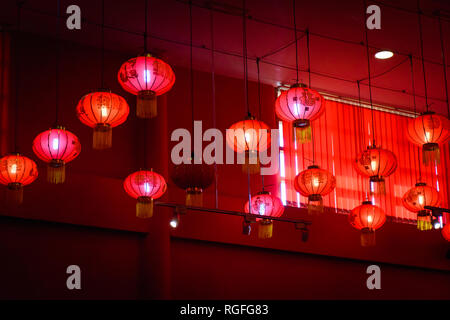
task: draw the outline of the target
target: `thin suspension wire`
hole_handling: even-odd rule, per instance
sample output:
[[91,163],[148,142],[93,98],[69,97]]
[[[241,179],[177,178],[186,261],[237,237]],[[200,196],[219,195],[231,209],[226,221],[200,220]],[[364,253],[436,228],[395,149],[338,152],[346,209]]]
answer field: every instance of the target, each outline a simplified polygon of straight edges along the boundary
[[[360,80],[357,81],[358,95],[358,114],[359,120],[360,120],[358,124],[359,128],[360,145],[360,149],[363,148],[364,144],[364,135],[362,134],[364,131],[364,115],[361,103],[361,95]],[[365,200],[369,199],[368,198],[368,187],[367,189],[364,183],[362,183],[363,193],[364,194],[365,192]]]
[[105,0],[102,0],[102,4],[101,23],[101,88],[104,89],[105,87],[104,77],[105,63],[105,49],[104,32],[104,28],[105,8]]
[[[371,113],[372,139],[372,146],[375,146],[375,133],[374,116],[374,112],[372,94],[371,76],[370,63],[369,45],[368,38],[368,33],[365,21],[366,14],[364,9],[364,16],[363,23],[365,35],[365,42],[367,61],[368,73],[369,93],[371,109]],[[364,0],[364,8],[368,7],[367,6],[366,0]]]
[[17,20],[16,43],[16,56],[15,63],[16,75],[15,80],[16,108],[14,118],[14,152],[19,152],[18,139],[18,130],[19,100],[20,72],[19,55],[18,57],[19,47],[19,36],[21,28],[21,19],[22,7],[25,1],[17,1]]
[[309,29],[306,29],[306,34],[307,50],[308,66],[309,88],[311,88],[311,70],[310,53],[310,36]]
[[427,113],[428,111],[428,102],[427,87],[426,74],[425,67],[423,41],[423,34],[421,17],[422,13],[420,7],[420,0],[417,0],[418,16],[419,33],[420,41],[421,57],[423,74],[424,82],[425,98],[426,108]]
[[56,51],[55,67],[55,77],[56,81],[55,83],[56,87],[55,92],[55,127],[58,123],[59,115],[59,70],[61,42],[60,37],[60,0],[57,0],[57,13],[56,26],[56,30],[57,36],[56,34],[57,47],[55,51]]
[[[261,90],[260,71],[260,59],[258,58],[256,59],[257,71],[257,76],[258,92],[258,96],[259,114],[259,118],[262,122],[262,105]],[[264,175],[261,175],[262,191],[264,191]]]
[[147,46],[148,28],[148,0],[145,0],[145,12],[144,17],[145,15],[144,28],[144,38],[143,36],[144,42],[144,51],[145,55],[147,52]]
[[300,82],[299,81],[299,70],[298,51],[298,44],[297,33],[296,14],[296,6],[295,4],[296,0],[293,0],[293,14],[294,30],[295,48],[296,66],[296,83]]
[[248,115],[250,115],[249,101],[248,92],[248,81],[247,50],[247,41],[246,18],[246,0],[242,0],[243,20],[243,60],[244,82],[244,96],[247,114]]
[[[214,11],[210,9],[210,21],[211,43],[211,65],[212,87],[212,103],[213,123],[213,127],[216,128],[216,98],[215,75],[215,57],[214,50],[215,46],[214,37]],[[214,162],[215,185],[215,205],[217,209],[219,205],[218,202],[218,171],[217,164],[218,163]]]
[[446,65],[445,48],[443,34],[441,18],[439,12],[438,19],[439,27],[440,39],[442,55],[443,66],[444,78],[444,83],[446,98],[448,117],[450,120],[450,104],[448,90],[447,70]]
[[190,34],[190,80],[191,84],[190,88],[191,102],[191,107],[192,127],[192,134],[194,134],[194,81],[193,60],[193,26],[192,5],[192,1],[189,1],[189,12]]
[[[414,114],[416,114],[417,107],[415,93],[415,88],[414,73],[413,60],[412,55],[410,55],[409,60],[410,60],[411,78],[411,87],[413,94],[413,100]],[[418,180],[416,176],[416,178],[418,182],[421,182],[422,178],[421,170],[421,166],[420,151],[418,147],[418,151],[417,155],[418,157],[419,171],[419,175]]]

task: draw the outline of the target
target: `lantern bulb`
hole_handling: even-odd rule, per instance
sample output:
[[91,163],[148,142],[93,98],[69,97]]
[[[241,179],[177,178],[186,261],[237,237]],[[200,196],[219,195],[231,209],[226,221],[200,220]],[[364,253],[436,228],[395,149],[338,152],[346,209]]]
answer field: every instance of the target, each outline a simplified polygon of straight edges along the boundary
[[427,142],[431,140],[431,133],[428,131],[425,132]]
[[150,70],[145,70],[144,73],[144,80],[147,84],[148,83],[151,81],[151,74]]
[[150,186],[148,182],[144,183],[144,189],[145,193],[149,193],[150,191]]
[[17,164],[12,164],[10,169],[10,173],[12,174],[16,174],[17,172]]
[[314,187],[319,187],[320,184],[319,181],[318,177],[314,177],[313,179],[313,183]]
[[101,109],[101,113],[102,117],[106,118],[107,116],[108,118],[108,108],[106,106],[102,106]]
[[259,207],[259,214],[261,215],[265,215],[265,208],[266,210],[265,205],[263,202]]
[[377,161],[376,160],[372,160],[371,163],[371,167],[373,171],[376,171],[377,167]]
[[373,219],[371,215],[370,214],[367,218],[368,223],[372,223],[373,221]]
[[420,205],[423,205],[424,203],[424,197],[422,194],[418,196],[418,201]]
[[58,150],[59,146],[59,140],[58,138],[54,138],[52,142],[52,146],[53,150]]

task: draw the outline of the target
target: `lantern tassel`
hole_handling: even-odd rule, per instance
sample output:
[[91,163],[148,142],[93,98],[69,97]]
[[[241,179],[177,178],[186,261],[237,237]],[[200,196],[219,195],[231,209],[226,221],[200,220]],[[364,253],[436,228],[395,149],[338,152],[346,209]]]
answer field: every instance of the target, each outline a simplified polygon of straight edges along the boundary
[[361,231],[361,245],[362,247],[366,247],[375,246],[376,244],[375,231],[368,228],[363,228]]
[[61,160],[53,160],[48,164],[47,171],[47,180],[49,183],[56,184],[64,183],[65,181],[65,163]]
[[307,204],[308,209],[308,213],[309,215],[318,214],[323,212],[323,199],[321,195],[314,194],[309,196],[308,197],[308,206]]
[[259,157],[257,153],[256,152],[252,152],[246,151],[245,154],[245,161],[243,165],[242,166],[242,172],[245,173],[249,172],[251,174],[259,174],[260,170]]
[[370,186],[371,184],[370,193],[372,195],[385,195],[386,193],[385,181],[383,178],[379,177],[371,177],[370,180]]
[[106,124],[99,124],[94,128],[93,141],[93,149],[100,150],[107,149],[112,147],[112,129],[110,125]]
[[417,215],[417,229],[421,231],[425,231],[432,230],[431,216],[425,211],[420,211]]
[[427,166],[434,163],[435,161],[438,165],[440,162],[440,152],[439,145],[434,143],[430,143],[423,145],[422,156],[422,158],[423,164]]
[[294,127],[294,131],[297,143],[302,144],[308,143],[312,141],[311,127],[309,124],[308,126],[302,127]]
[[153,199],[149,197],[144,196],[137,198],[136,209],[136,217],[144,219],[151,218],[153,215]]
[[258,238],[261,239],[267,239],[272,237],[273,231],[273,223],[271,220],[267,219],[264,219],[260,221],[258,229]]
[[10,206],[17,206],[23,203],[23,187],[21,183],[9,183],[7,187],[6,203]]
[[137,117],[142,118],[148,119],[153,118],[157,116],[157,98],[155,92],[148,90],[144,90],[139,92],[138,91],[137,100]]

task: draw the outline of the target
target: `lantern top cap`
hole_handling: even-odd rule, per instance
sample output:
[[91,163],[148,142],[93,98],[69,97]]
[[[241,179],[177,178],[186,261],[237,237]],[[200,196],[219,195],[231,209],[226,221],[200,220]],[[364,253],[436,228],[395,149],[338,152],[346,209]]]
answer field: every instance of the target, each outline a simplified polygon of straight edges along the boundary
[[433,111],[426,111],[422,113],[421,112],[421,116],[428,115],[432,115],[436,113]]
[[317,165],[312,165],[307,167],[309,168],[307,169],[317,169],[321,168]]
[[422,182],[417,182],[415,185],[415,187],[424,186],[426,186],[426,183]]
[[64,126],[55,124],[55,125],[50,128],[50,130],[57,129],[62,130],[66,130],[66,128]]
[[267,195],[270,195],[270,192],[265,190],[263,190],[259,192],[258,191],[257,195],[265,195],[263,194]]
[[289,88],[304,88],[308,87],[306,84],[302,83],[295,83]]
[[253,116],[252,116],[250,112],[249,112],[247,116],[246,115],[245,120],[255,120],[257,119]]
[[373,205],[372,202],[373,201],[367,200],[366,200],[361,203],[364,205]]

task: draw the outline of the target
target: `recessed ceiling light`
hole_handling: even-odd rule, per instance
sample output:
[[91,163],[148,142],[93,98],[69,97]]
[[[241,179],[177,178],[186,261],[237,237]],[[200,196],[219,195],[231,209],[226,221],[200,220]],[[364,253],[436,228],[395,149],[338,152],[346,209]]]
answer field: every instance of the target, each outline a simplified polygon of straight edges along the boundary
[[384,51],[380,51],[375,54],[375,58],[380,59],[388,59],[392,57],[394,55],[393,52],[386,50],[382,50]]

